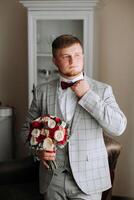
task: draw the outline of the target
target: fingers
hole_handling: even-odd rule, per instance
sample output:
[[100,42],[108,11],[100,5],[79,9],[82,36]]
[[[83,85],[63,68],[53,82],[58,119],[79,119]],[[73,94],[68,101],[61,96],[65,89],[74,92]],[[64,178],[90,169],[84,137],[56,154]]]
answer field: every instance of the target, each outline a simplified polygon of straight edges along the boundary
[[53,162],[56,158],[56,153],[54,152],[49,152],[42,150],[43,151],[38,151],[38,155],[39,159],[43,161],[47,161],[52,160]]
[[79,98],[83,96],[90,88],[86,80],[82,79],[84,80],[77,81],[73,86],[71,86],[72,89],[76,94]]
[[56,156],[56,153],[52,153],[44,152],[44,160],[55,160]]
[[39,159],[40,159],[40,160],[48,170],[49,168],[49,163],[48,165],[47,161],[54,161],[56,158],[56,152],[48,152],[44,150],[38,150],[37,154]]
[[44,165],[48,170],[49,168],[49,166],[46,161],[42,161]]

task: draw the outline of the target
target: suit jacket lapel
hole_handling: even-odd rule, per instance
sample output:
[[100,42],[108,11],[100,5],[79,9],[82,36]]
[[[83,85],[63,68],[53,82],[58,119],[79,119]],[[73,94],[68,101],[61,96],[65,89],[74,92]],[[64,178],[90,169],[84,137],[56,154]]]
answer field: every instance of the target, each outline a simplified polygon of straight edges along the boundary
[[82,115],[79,115],[81,111],[81,109],[80,105],[77,104],[76,107],[75,111],[71,125],[70,129],[71,127],[71,130],[72,134],[73,133],[77,126],[79,122],[81,117],[80,116]]
[[[71,132],[73,133],[80,121],[82,114],[83,110],[81,106],[77,103],[74,115],[71,126]],[[88,82],[91,89],[93,88],[93,85],[92,80],[85,75],[84,76],[85,80]]]
[[57,80],[55,81],[54,81],[49,84],[48,84],[47,99],[47,104],[48,114],[55,115],[56,115],[56,111],[57,101],[57,87],[59,83],[59,81]]

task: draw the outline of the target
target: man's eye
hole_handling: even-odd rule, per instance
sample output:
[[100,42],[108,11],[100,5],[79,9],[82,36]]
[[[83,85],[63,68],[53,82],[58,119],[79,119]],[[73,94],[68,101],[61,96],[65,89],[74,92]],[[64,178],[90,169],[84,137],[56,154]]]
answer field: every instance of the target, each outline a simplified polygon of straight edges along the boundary
[[77,54],[74,56],[79,57],[80,57],[80,54]]
[[61,58],[65,59],[69,58],[69,56],[64,56]]

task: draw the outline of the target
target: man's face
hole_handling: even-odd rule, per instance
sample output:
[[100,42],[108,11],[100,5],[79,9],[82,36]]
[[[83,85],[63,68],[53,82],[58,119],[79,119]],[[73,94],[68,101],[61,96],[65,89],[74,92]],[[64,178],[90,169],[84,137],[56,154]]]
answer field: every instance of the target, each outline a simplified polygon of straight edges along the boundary
[[72,45],[72,46],[60,49],[56,52],[56,56],[53,59],[54,64],[57,66],[59,71],[62,76],[67,77],[74,77],[80,74],[83,70],[83,53],[82,48],[79,43],[78,45],[77,43],[75,44]]

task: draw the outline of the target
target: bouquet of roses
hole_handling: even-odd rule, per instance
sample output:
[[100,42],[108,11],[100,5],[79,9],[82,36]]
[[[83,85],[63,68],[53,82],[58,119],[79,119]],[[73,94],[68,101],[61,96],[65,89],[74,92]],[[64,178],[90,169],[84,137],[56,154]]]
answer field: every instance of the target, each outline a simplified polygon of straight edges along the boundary
[[32,150],[45,150],[49,152],[51,152],[55,151],[56,148],[64,148],[64,147],[68,141],[70,135],[69,132],[69,128],[67,123],[63,121],[58,117],[50,115],[46,115],[38,118],[31,122],[30,127],[30,129],[28,137],[29,144]]

